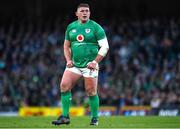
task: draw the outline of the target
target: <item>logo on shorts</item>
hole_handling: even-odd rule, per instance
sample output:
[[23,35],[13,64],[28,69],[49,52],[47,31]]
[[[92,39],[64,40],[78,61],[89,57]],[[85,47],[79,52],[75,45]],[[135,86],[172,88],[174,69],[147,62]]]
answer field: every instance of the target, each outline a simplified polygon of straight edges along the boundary
[[87,33],[90,33],[91,30],[89,29],[85,29],[86,34]]
[[84,36],[80,34],[81,35],[79,35],[76,37],[79,42],[85,41],[84,40]]

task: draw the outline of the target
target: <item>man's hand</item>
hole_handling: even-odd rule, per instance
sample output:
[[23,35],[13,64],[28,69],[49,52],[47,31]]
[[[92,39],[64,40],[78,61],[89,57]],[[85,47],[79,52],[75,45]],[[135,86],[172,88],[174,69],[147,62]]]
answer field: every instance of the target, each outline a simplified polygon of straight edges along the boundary
[[68,62],[67,60],[66,66],[69,68],[73,67],[73,62],[74,61],[70,60]]
[[87,68],[91,70],[98,70],[99,69],[98,64],[95,60],[91,62],[90,61],[87,65]]

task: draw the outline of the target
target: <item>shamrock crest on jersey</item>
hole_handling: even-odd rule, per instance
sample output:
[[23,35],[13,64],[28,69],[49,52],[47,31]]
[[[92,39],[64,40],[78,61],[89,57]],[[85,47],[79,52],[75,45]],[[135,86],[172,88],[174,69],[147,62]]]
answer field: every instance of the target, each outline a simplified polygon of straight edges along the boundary
[[90,33],[90,29],[85,29],[86,34],[87,33]]
[[80,34],[78,35],[77,35],[76,39],[80,42],[84,41],[84,36]]

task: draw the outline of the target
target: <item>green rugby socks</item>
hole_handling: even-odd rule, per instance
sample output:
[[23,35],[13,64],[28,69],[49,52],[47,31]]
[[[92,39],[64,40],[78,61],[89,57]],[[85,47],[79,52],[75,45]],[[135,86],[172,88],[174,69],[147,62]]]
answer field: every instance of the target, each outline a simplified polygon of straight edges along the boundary
[[62,115],[65,116],[69,116],[69,111],[71,104],[72,96],[70,91],[66,92],[61,92],[61,96],[62,110]]
[[93,118],[98,118],[99,104],[99,99],[98,95],[93,95],[95,96],[89,96],[89,103],[91,111],[91,114]]

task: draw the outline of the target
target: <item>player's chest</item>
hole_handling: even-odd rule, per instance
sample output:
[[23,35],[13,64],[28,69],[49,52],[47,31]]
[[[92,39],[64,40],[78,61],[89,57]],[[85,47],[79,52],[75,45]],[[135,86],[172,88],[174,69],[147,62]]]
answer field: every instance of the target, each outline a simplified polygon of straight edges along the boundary
[[86,41],[92,41],[92,39],[95,39],[94,31],[93,28],[90,28],[86,27],[88,28],[82,27],[84,28],[78,27],[76,28],[72,28],[69,32],[69,34],[70,40],[74,41],[78,40],[77,41],[81,42],[85,40]]

